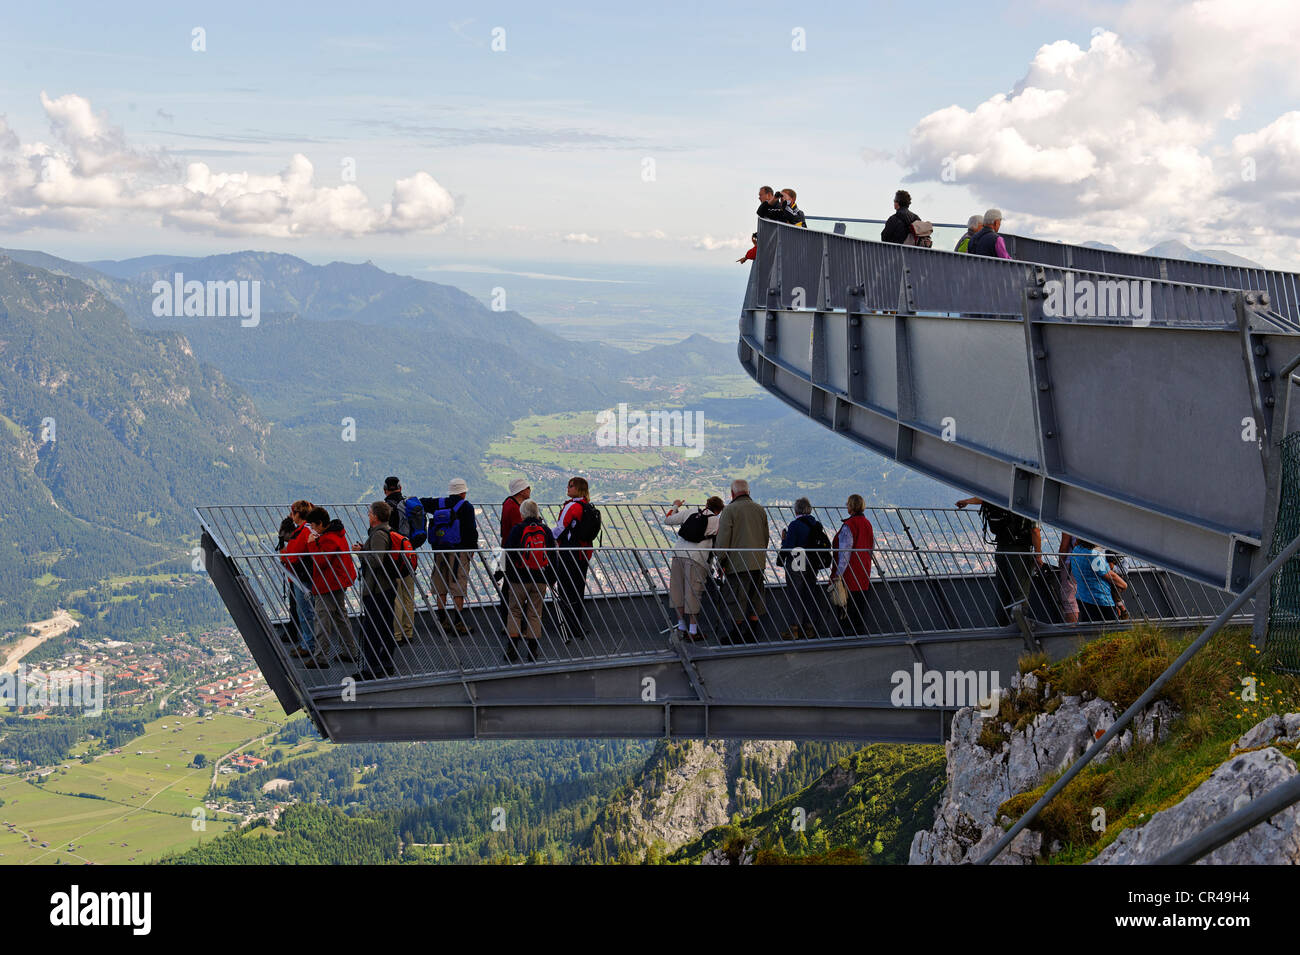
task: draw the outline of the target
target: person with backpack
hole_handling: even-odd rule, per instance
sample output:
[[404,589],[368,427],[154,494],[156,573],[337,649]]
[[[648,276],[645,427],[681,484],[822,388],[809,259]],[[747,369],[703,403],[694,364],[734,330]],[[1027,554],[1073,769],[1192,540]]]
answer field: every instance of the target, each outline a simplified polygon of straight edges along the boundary
[[983,216],[977,214],[971,216],[968,221],[968,229],[959,240],[955,247],[954,251],[961,253],[965,253],[970,251],[970,245],[974,238],[979,235],[983,228],[984,224],[984,220]]
[[894,206],[895,212],[886,221],[881,233],[881,242],[896,244],[908,244],[907,240],[912,236],[912,223],[920,221],[920,217],[910,210],[911,197],[909,192],[900,189],[896,193],[894,199]]
[[574,476],[567,484],[568,500],[561,506],[558,523],[552,529],[559,549],[557,564],[557,587],[565,642],[585,637],[586,608],[584,602],[588,566],[593,554],[592,545],[601,530],[600,511],[591,504],[588,481],[584,478]]
[[407,539],[392,530],[390,523],[392,507],[385,501],[375,501],[368,508],[369,531],[365,542],[353,546],[360,554],[362,584],[361,601],[363,612],[361,631],[362,637],[362,666],[360,672],[352,676],[357,680],[371,680],[393,675],[395,671],[393,656],[395,648],[393,629],[394,600],[403,569],[410,577],[410,568],[403,548],[394,548],[394,539],[410,544]]
[[865,500],[861,494],[851,494],[846,501],[847,517],[836,536],[834,562],[831,573],[832,587],[837,580],[843,583],[848,598],[844,608],[844,634],[859,636],[868,634],[870,630],[869,597],[874,545],[874,530],[870,521],[865,515]]
[[[424,544],[427,534],[427,523],[424,509],[418,497],[405,498],[400,480],[397,476],[389,476],[384,481],[385,501],[390,507],[389,525],[391,530],[407,540],[413,550]],[[413,573],[397,579],[393,613],[393,636],[395,643],[412,640],[414,632],[415,590],[416,579]]]
[[[509,487],[509,496],[502,502],[499,539],[504,547],[513,530],[522,520],[521,507],[531,496],[531,486],[525,478],[519,477],[511,480]],[[507,625],[509,616],[509,600],[510,578],[505,572],[506,568],[502,567],[496,576],[501,582],[501,612],[503,628]]]
[[794,621],[790,629],[780,635],[782,639],[814,639],[817,635],[817,624],[821,619],[817,594],[817,576],[819,571],[832,565],[832,545],[822,525],[812,514],[812,506],[808,498],[802,497],[794,502],[795,519],[787,526],[783,534],[777,564],[784,568],[793,606]]
[[669,601],[678,618],[677,628],[679,638],[693,641],[705,639],[698,626],[698,618],[702,608],[702,596],[708,581],[713,544],[718,532],[719,516],[725,505],[720,497],[712,495],[701,509],[691,511],[683,510],[684,500],[675,500],[665,515],[664,525],[678,528],[678,538],[674,546],[670,566]]
[[311,502],[299,499],[291,505],[289,514],[283,521],[279,530],[277,550],[287,575],[290,622],[285,633],[297,644],[293,652],[295,656],[309,659],[315,655],[315,636],[316,621],[311,586],[311,565],[305,557],[311,530],[306,519],[313,509]]
[[355,663],[359,661],[360,653],[347,611],[346,593],[355,581],[357,573],[342,521],[332,518],[324,507],[315,507],[306,517],[311,529],[306,547],[312,562],[312,588],[314,609],[319,625],[316,632],[316,654],[303,664],[309,668],[328,668],[334,653],[342,662]]
[[[467,482],[457,477],[450,482],[448,496],[439,498],[421,498],[420,502],[428,516],[428,544],[434,551],[433,583],[437,604],[437,621],[444,631],[463,636],[475,631],[464,619],[464,603],[468,588],[471,555],[478,549],[478,535],[473,505],[467,499]],[[453,624],[446,611],[446,601],[449,593],[452,598],[457,617]]]
[[996,208],[989,208],[983,216],[983,229],[971,238],[968,251],[973,254],[1006,259],[1010,259],[1003,237],[998,234],[1002,223],[1002,211]]
[[[537,502],[525,498],[520,505],[520,519],[511,529],[504,543],[509,601],[507,628],[508,645],[506,655],[507,662],[515,662],[520,659],[519,649],[521,637],[529,659],[536,660],[541,631],[541,614],[547,588],[556,582],[557,549],[554,535],[541,519]],[[526,619],[526,633],[521,633]]]
[[1040,530],[1035,522],[977,497],[971,497],[955,502],[958,508],[963,509],[968,505],[978,504],[984,531],[985,542],[994,544],[995,583],[997,598],[997,622],[999,626],[1008,626],[1012,621],[1012,609],[1026,601],[1030,583],[1036,570],[1043,567]]
[[724,645],[757,642],[760,617],[766,613],[763,596],[769,529],[766,511],[750,497],[748,481],[737,479],[731,482],[731,502],[725,506],[721,514],[715,548],[720,554],[720,568],[727,585],[727,595],[732,608],[733,628],[719,640]]

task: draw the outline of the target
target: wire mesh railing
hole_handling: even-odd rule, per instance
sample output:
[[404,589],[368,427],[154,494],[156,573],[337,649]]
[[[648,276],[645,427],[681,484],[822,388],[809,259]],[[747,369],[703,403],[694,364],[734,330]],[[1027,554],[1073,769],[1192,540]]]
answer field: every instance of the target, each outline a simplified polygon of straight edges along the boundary
[[[661,521],[666,507],[615,504],[604,509],[609,538],[593,548],[544,548],[544,561],[530,549],[502,549],[497,528],[482,517],[479,547],[452,551],[378,552],[354,549],[370,531],[365,505],[342,505],[327,509],[344,526],[349,549],[289,554],[275,550],[284,507],[244,505],[198,509],[206,530],[238,570],[267,622],[280,637],[278,652],[286,668],[310,691],[354,675],[366,680],[457,678],[525,663],[573,665],[634,655],[674,655],[685,646],[693,652],[731,652],[731,648],[798,641],[838,641],[960,633],[1005,635],[1020,607],[1023,617],[1045,627],[1115,627],[1127,619],[1189,624],[1214,616],[1227,600],[1219,591],[1145,565],[1126,566],[1101,554],[1059,555],[1050,532],[1042,553],[998,551],[984,542],[976,515],[962,510],[874,508],[875,547],[868,550],[781,550],[782,520],[772,520],[767,547],[725,549],[683,541]],[[552,519],[559,506],[540,508]]]

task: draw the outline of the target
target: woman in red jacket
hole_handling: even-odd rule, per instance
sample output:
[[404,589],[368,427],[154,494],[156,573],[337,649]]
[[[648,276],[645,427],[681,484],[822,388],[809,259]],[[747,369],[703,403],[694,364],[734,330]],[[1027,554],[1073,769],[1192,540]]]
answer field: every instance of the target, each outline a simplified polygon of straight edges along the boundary
[[356,580],[356,568],[341,520],[331,519],[327,509],[316,507],[306,519],[312,529],[307,545],[308,553],[312,555],[312,589],[318,622],[317,655],[303,665],[312,668],[324,668],[330,666],[332,653],[337,651],[339,659],[351,663],[359,662],[359,646],[347,613],[346,591]]
[[865,500],[860,494],[851,494],[846,503],[849,514],[835,538],[835,560],[831,574],[832,583],[837,578],[843,580],[849,601],[844,609],[844,635],[865,635],[868,631],[869,610],[868,603],[874,542],[874,532],[871,523],[865,516]]

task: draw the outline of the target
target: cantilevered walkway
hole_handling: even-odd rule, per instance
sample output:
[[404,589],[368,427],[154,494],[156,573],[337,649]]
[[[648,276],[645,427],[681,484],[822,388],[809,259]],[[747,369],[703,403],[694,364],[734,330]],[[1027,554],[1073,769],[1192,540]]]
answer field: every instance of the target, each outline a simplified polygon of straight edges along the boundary
[[[726,583],[711,582],[705,593],[701,642],[679,640],[667,599],[673,530],[662,525],[662,506],[606,505],[602,510],[606,527],[588,572],[587,634],[564,642],[553,593],[547,600],[536,661],[507,662],[496,579],[496,508],[483,508],[478,522],[487,540],[473,555],[466,618],[476,632],[464,637],[442,631],[434,613],[431,554],[424,548],[417,575],[415,637],[397,646],[392,677],[353,683],[358,666],[341,661],[326,669],[306,669],[286,637],[291,586],[273,549],[283,508],[252,506],[199,508],[208,571],[264,674],[286,708],[307,710],[323,733],[335,741],[547,737],[793,738],[941,741],[957,703],[976,703],[979,673],[1008,687],[1020,655],[1042,649],[1054,657],[1069,653],[1099,627],[1064,624],[1047,584],[1036,585],[1016,623],[1000,625],[992,555],[972,510],[868,509],[876,534],[872,595],[865,627],[841,625],[821,592],[805,607],[797,601],[776,564],[777,545],[789,508],[772,508],[772,544],[766,551],[766,613],[751,644],[727,645]],[[1135,564],[1127,570],[1131,586],[1125,597],[1130,616],[1185,628],[1208,621],[1228,603],[1225,593],[1153,567]],[[977,682],[940,701],[897,697],[898,672],[913,680],[919,670],[971,674]],[[362,540],[367,519],[363,505],[332,505],[329,512],[344,521],[350,540]],[[359,585],[346,595],[356,631],[361,635]],[[844,515],[820,508],[817,517],[833,531]],[[1049,533],[1043,547],[1052,558],[1058,540]],[[557,507],[546,505],[542,516],[554,520]]]
[[[1151,258],[1007,236],[1012,261],[883,244],[854,234],[876,226],[853,220],[812,220],[808,230],[763,221],[740,322],[739,359],[760,385],[824,426],[877,453],[1042,522],[1049,561],[1063,529],[1129,556],[1128,618],[1190,629],[1213,621],[1267,564],[1278,506],[1279,461],[1300,347],[1300,284],[1293,274]],[[999,611],[992,554],[970,511],[872,509],[877,544],[868,620],[844,625],[820,594],[801,606],[774,558],[788,508],[768,507],[774,536],[765,552],[768,612],[752,643],[727,645],[726,581],[706,591],[702,642],[679,640],[666,596],[673,531],[662,526],[662,506],[610,505],[588,577],[587,633],[565,643],[549,596],[537,660],[511,663],[504,659],[492,507],[478,514],[484,545],[473,554],[467,637],[442,632],[433,612],[429,551],[421,555],[414,639],[398,646],[392,676],[355,682],[351,663],[307,670],[286,641],[289,587],[273,549],[283,506],[199,507],[207,569],[264,674],[287,710],[305,709],[322,733],[335,741],[571,737],[761,738],[943,741],[955,706],[971,702],[980,678],[1007,688],[1022,653],[1043,651],[1058,658],[1098,633],[1100,627],[1063,623],[1046,577],[1008,620]],[[925,673],[940,673],[947,688],[942,700],[902,692]],[[337,505],[352,542],[364,536],[364,507]],[[818,516],[832,533],[844,515],[824,509]],[[1232,620],[1251,620],[1255,604],[1245,602]],[[360,610],[355,587],[347,597],[355,622]]]

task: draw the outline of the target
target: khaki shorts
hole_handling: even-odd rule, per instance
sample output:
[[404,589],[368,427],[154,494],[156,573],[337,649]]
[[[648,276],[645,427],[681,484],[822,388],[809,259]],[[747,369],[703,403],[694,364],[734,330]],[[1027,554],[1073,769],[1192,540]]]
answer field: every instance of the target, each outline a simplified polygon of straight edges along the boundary
[[434,556],[433,578],[432,583],[436,595],[441,596],[466,597],[468,587],[470,554],[466,553],[456,553],[436,552]]
[[674,555],[670,564],[670,584],[669,588],[670,606],[675,609],[682,609],[685,614],[696,615],[701,612],[701,596],[706,585],[708,572],[706,567],[693,559]]

